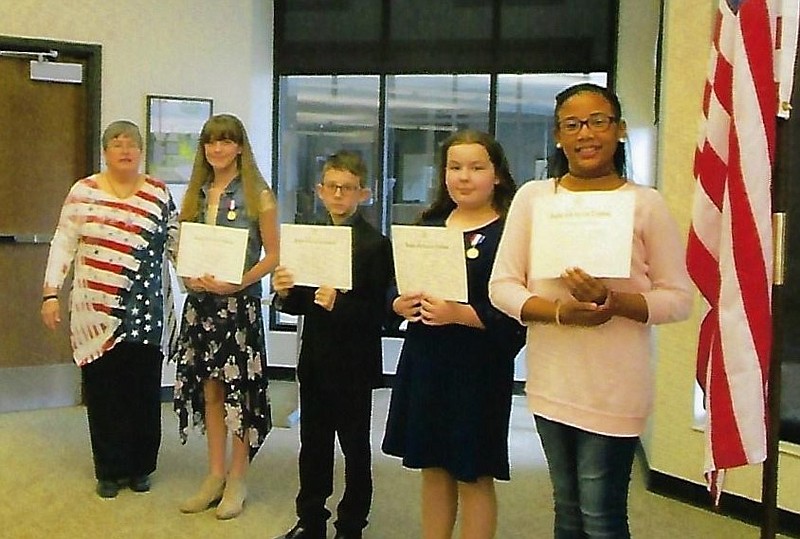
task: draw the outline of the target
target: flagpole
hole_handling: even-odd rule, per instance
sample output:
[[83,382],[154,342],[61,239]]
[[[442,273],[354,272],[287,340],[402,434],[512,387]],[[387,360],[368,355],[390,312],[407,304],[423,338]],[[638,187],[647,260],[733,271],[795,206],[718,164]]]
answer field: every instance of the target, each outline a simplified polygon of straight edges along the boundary
[[781,368],[784,350],[784,282],[785,276],[788,193],[787,179],[792,175],[791,159],[785,159],[793,150],[791,142],[793,138],[800,137],[800,130],[796,128],[797,118],[789,118],[777,120],[777,149],[775,159],[774,179],[771,185],[773,238],[773,278],[771,311],[772,315],[773,333],[768,383],[767,401],[766,434],[767,456],[762,468],[762,518],[760,539],[775,539],[779,528],[777,498],[778,492],[779,451],[781,418],[780,409],[781,385],[782,381]]
[[[777,506],[780,427],[780,406],[781,368],[783,349],[783,260],[785,212],[783,214],[783,205],[774,200],[775,209],[780,210],[773,214],[773,231],[775,250],[774,283],[772,289],[772,303],[771,308],[773,324],[773,337],[768,381],[766,431],[767,455],[762,467],[762,518],[760,539],[775,539],[778,529],[778,510]],[[778,186],[773,184],[773,197],[777,199],[776,193],[784,191]]]
[[799,74],[797,48],[798,22],[800,18],[800,6],[790,2],[781,6],[781,35],[778,86],[778,119],[776,125],[776,147],[774,172],[771,187],[771,199],[773,211],[773,280],[771,309],[773,328],[773,335],[768,382],[767,405],[767,456],[762,469],[762,514],[761,539],[775,539],[779,526],[779,513],[777,502],[779,475],[779,452],[781,415],[780,411],[784,331],[784,288],[787,239],[788,179],[797,174],[793,159],[787,158],[796,151],[794,141],[800,140],[800,128],[797,117],[791,115],[792,90]]

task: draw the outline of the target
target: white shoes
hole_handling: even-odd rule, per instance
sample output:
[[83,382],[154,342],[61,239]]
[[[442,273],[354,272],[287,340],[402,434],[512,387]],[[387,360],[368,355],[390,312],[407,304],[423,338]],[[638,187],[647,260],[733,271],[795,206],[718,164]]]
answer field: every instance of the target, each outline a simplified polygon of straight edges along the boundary
[[208,475],[204,480],[199,490],[191,497],[182,502],[179,508],[182,513],[196,513],[204,511],[210,507],[210,505],[222,499],[225,488],[225,478],[212,475]]
[[216,517],[221,520],[225,520],[234,518],[242,512],[244,503],[247,495],[247,488],[243,478],[231,478],[229,477],[226,482],[222,499],[216,510]]

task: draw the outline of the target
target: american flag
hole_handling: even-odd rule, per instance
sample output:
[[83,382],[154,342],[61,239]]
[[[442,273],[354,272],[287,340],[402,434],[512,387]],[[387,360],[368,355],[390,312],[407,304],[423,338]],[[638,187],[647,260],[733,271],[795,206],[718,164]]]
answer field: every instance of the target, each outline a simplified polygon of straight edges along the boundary
[[700,291],[707,309],[701,321],[697,355],[697,379],[704,392],[706,413],[705,475],[714,500],[718,504],[725,469],[763,462],[766,457],[766,396],[772,338],[771,295],[773,272],[771,185],[776,142],[776,119],[778,104],[774,65],[779,41],[778,17],[770,0],[721,0],[718,9],[703,104],[704,126],[695,155],[696,190],[686,260],[690,275]]

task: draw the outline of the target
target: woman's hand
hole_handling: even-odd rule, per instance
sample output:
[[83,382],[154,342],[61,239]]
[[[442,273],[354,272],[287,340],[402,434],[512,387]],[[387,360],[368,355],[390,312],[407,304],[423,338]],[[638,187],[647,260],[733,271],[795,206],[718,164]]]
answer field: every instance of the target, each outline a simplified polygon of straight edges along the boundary
[[598,305],[604,304],[609,293],[609,290],[600,280],[593,277],[581,269],[576,267],[570,267],[565,270],[561,276],[562,281],[570,291],[571,295],[579,302],[589,302]]
[[43,301],[41,309],[41,315],[44,325],[52,330],[55,330],[57,326],[61,321],[60,312],[60,303],[58,298],[51,298]]
[[422,295],[418,293],[408,293],[406,294],[402,294],[395,299],[392,304],[392,307],[395,313],[407,320],[411,322],[418,322],[421,318],[421,305]]
[[206,291],[201,282],[199,278],[183,277],[183,283],[186,289],[190,290],[197,293]]
[[241,291],[243,286],[218,280],[211,275],[205,274],[198,279],[199,283],[203,290],[218,295],[230,295],[235,293]]

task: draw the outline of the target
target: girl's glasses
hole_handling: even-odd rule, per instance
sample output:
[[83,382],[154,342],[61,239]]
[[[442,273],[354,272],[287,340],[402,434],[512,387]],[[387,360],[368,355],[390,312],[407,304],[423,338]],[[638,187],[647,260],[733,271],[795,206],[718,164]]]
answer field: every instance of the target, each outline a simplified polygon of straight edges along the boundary
[[568,135],[573,135],[579,133],[583,126],[586,125],[590,131],[597,132],[604,132],[608,130],[611,124],[617,120],[616,117],[601,113],[594,113],[584,120],[581,120],[575,117],[568,117],[558,122],[558,127],[561,132]]

